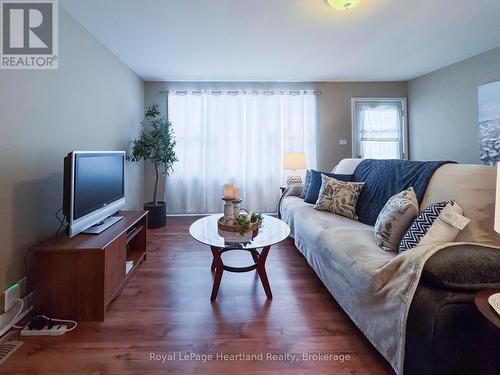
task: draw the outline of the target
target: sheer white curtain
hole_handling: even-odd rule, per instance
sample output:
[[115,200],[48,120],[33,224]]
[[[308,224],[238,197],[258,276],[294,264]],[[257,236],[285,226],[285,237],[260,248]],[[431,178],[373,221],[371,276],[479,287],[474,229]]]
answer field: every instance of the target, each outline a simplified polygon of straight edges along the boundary
[[279,196],[279,187],[288,171],[283,171],[282,164],[283,154],[288,151],[305,152],[307,167],[314,168],[316,163],[316,95],[312,92],[289,93],[259,92],[229,92],[168,93],[168,119],[172,121],[177,143],[175,149],[179,162],[174,165],[174,173],[166,180],[166,200],[168,213],[213,213],[222,211],[221,188],[224,183],[231,182],[240,187],[244,207],[263,212],[274,212]]
[[377,107],[366,106],[361,108],[360,119],[360,151],[364,158],[391,159],[399,159],[401,154],[400,145],[401,136],[400,131],[400,116],[398,108],[385,106]]

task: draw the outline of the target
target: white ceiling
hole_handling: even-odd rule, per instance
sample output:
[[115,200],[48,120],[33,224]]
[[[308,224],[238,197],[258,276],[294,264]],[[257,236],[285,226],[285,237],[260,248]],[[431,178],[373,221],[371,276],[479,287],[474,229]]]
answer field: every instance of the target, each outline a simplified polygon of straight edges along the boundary
[[496,47],[500,46],[500,0],[365,0],[355,8],[345,12],[334,11],[322,0],[60,0],[62,7],[68,12],[141,77],[145,80],[194,81],[351,81],[404,80],[410,79]]

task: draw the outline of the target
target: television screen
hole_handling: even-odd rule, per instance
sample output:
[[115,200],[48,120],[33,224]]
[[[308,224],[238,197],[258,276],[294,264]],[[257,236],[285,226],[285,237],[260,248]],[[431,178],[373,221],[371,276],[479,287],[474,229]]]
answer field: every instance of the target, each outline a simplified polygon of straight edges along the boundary
[[119,199],[124,197],[124,154],[87,153],[75,154],[73,218],[75,220],[102,207]]

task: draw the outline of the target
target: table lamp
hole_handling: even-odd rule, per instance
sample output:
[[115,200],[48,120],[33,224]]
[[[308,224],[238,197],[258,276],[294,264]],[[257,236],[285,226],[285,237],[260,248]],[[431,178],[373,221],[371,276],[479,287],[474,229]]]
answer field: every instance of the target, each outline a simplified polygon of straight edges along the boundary
[[495,215],[494,230],[498,233],[500,233],[500,162],[497,162],[497,173],[496,194],[496,200]]
[[287,178],[287,184],[299,184],[303,182],[300,175],[295,172],[298,170],[302,170],[306,169],[305,154],[302,152],[288,152],[290,153],[285,153],[283,163],[284,170],[285,168],[293,171],[289,174]]

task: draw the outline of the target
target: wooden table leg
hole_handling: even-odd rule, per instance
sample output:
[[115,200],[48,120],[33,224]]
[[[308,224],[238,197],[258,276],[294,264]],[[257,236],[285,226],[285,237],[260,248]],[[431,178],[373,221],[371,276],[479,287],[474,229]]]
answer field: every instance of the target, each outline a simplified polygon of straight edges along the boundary
[[223,272],[223,265],[220,252],[220,248],[214,247],[212,245],[211,249],[213,256],[212,271],[214,266],[215,266],[215,274],[213,286],[211,296],[211,302],[214,302],[216,300],[221,280]]
[[272,294],[270,286],[265,268],[265,264],[269,250],[270,250],[270,246],[265,246],[267,247],[264,247],[259,257],[258,256],[257,267],[257,271],[261,280],[264,289],[266,294],[267,298],[272,299]]
[[211,267],[211,271],[214,272],[216,268],[215,259],[215,258],[214,256],[212,262]]
[[254,253],[256,252],[253,252],[257,250],[252,250],[251,255],[253,259],[256,264],[258,263],[258,254]]

